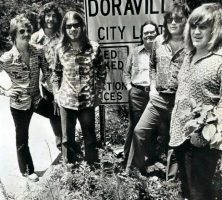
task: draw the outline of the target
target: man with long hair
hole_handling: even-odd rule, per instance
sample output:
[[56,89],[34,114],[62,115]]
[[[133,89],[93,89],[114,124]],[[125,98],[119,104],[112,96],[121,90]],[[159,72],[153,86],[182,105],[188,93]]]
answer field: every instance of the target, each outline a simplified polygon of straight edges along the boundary
[[98,106],[101,101],[102,93],[104,87],[106,75],[106,69],[103,61],[103,57],[98,43],[89,40],[87,36],[85,23],[83,17],[78,12],[72,11],[68,11],[64,17],[61,26],[61,40],[56,50],[56,56],[53,71],[52,82],[53,80],[53,89],[56,101],[60,107],[61,118],[62,122],[62,148],[63,158],[65,162],[70,162],[72,163],[76,161],[76,152],[74,148],[75,140],[75,136],[76,120],[78,119],[80,123],[84,139],[85,151],[85,159],[87,163],[92,164],[98,161],[98,156],[95,128],[95,107]]
[[[38,48],[43,49],[48,65],[48,67],[50,67],[54,61],[55,53],[55,48],[59,41],[59,31],[62,19],[62,12],[58,5],[52,2],[44,5],[40,11],[39,16],[39,22],[40,30],[36,32],[31,36],[31,40],[30,43]],[[54,133],[56,137],[56,144],[59,149],[61,148],[61,138],[62,134],[61,125],[61,119],[58,113],[58,108],[54,101],[54,98],[52,90],[52,85],[50,82],[50,76],[48,82],[44,81],[41,78],[41,83],[43,98],[50,103],[54,104],[55,113],[55,117],[51,118],[50,121]]]
[[[185,53],[184,49],[183,32],[189,12],[184,5],[175,3],[170,12],[165,13],[164,20],[164,34],[157,36],[153,43],[150,66],[150,77],[151,81],[150,100],[141,117],[134,130],[132,145],[135,148],[131,148],[129,158],[127,164],[127,172],[133,166],[137,167],[142,174],[147,174],[146,169],[146,155],[144,154],[147,142],[156,131],[160,123],[165,129],[162,135],[166,152],[168,151],[169,133],[171,114],[174,105],[175,95],[177,88],[177,75],[182,63]],[[149,161],[149,154],[148,156],[148,163]]]

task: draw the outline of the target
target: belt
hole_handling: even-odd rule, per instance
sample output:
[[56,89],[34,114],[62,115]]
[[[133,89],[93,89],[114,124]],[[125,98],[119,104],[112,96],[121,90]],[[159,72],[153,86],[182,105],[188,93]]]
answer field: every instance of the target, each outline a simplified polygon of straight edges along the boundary
[[150,90],[150,86],[142,86],[131,84],[132,86],[145,92],[149,92]]
[[165,96],[173,96],[174,97],[176,92],[172,91],[162,90],[164,91],[159,91],[159,94]]

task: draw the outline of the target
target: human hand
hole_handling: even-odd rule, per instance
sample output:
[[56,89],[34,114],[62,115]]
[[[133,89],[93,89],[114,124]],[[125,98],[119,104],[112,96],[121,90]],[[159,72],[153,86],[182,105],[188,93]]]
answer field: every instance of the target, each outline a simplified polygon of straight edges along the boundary
[[16,98],[22,93],[22,89],[20,88],[11,88],[7,90],[6,89],[4,93],[6,97],[12,97]]
[[54,101],[53,100],[54,113],[54,115],[60,116],[60,109],[58,104]]
[[159,92],[157,91],[155,85],[151,85],[150,88],[150,94],[155,94]]
[[132,85],[130,84],[129,83],[126,87],[128,92],[129,91],[132,89]]

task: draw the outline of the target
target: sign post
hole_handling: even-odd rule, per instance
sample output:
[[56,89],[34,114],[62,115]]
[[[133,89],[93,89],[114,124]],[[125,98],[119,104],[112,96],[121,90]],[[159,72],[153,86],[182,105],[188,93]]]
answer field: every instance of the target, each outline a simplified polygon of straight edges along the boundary
[[[85,6],[87,30],[90,40],[97,41],[101,46],[108,74],[107,75],[105,90],[103,94],[102,104],[124,104],[128,103],[128,92],[122,80],[123,69],[126,63],[127,57],[136,45],[140,44],[141,40],[141,27],[147,20],[151,20],[158,25],[160,33],[162,32],[163,26],[163,15],[168,7],[171,0],[99,0],[85,0]],[[102,138],[105,138],[105,124],[102,124],[103,129],[100,130],[104,132]],[[105,122],[105,111],[104,114],[104,119],[99,122]]]

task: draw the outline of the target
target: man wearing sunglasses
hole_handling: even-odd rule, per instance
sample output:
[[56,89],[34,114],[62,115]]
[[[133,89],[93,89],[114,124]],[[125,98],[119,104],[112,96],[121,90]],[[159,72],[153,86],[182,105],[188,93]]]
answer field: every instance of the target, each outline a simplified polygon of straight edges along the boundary
[[[177,75],[183,61],[185,55],[183,37],[183,31],[189,12],[185,6],[180,4],[174,3],[171,11],[165,14],[164,19],[164,28],[165,30],[163,34],[156,37],[153,44],[150,62],[150,77],[151,81],[150,100],[141,117],[134,130],[134,134],[132,144],[134,146],[134,150],[130,151],[130,155],[127,164],[127,172],[133,166],[137,167],[141,173],[147,174],[146,169],[146,163],[149,163],[149,154],[146,158],[145,152],[147,141],[151,139],[152,135],[156,133],[156,131],[161,124],[161,136],[165,153],[167,154],[168,150],[169,133],[171,114],[174,104],[175,95],[177,88]],[[167,179],[171,178],[175,178],[175,171],[171,171],[167,170]]]
[[[30,42],[32,45],[44,50],[45,56],[46,59],[49,67],[51,66],[54,61],[54,56],[55,48],[59,41],[59,30],[62,18],[62,13],[60,8],[55,3],[51,2],[50,3],[46,3],[42,8],[39,14],[39,26],[41,27],[39,31],[35,32],[31,37],[31,41]],[[47,82],[40,79],[41,83],[41,86],[43,97],[45,100],[54,105],[54,111],[56,116],[50,119],[50,122],[53,130],[56,137],[56,144],[59,149],[61,149],[61,137],[62,133],[61,128],[61,119],[59,115],[59,110],[57,105],[54,101],[54,98],[52,90],[52,86],[49,79],[48,82]]]
[[32,32],[32,27],[30,21],[23,15],[18,15],[10,21],[10,34],[13,44],[12,49],[5,53],[0,58],[0,71],[4,70],[10,77],[12,84],[11,88],[7,90],[0,86],[0,94],[5,96],[10,97],[10,109],[14,121],[16,134],[16,145],[19,168],[23,176],[27,176],[30,181],[38,181],[38,176],[34,172],[34,167],[28,144],[29,126],[33,113],[34,112],[51,119],[55,117],[53,105],[41,97],[39,86],[39,80],[40,68],[42,72],[44,81],[47,81],[50,76],[50,74],[43,51],[29,44]]
[[96,134],[95,129],[95,107],[101,103],[102,93],[104,89],[106,77],[106,68],[104,64],[101,50],[99,44],[93,41],[89,40],[86,30],[86,26],[83,15],[75,11],[68,11],[64,17],[61,26],[61,39],[56,51],[56,57],[53,69],[52,77],[53,87],[53,91],[55,95],[55,99],[60,107],[63,134],[62,143],[62,150],[63,158],[66,163],[74,163],[77,161],[76,152],[74,148],[75,140],[76,120],[78,119],[80,123],[84,140],[85,154],[85,159],[89,165],[93,165],[99,161],[98,155]]

